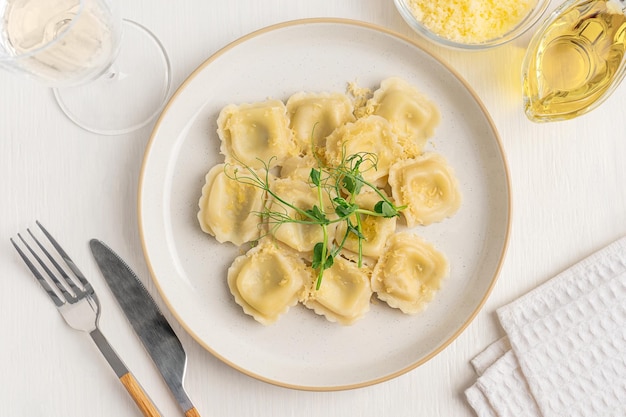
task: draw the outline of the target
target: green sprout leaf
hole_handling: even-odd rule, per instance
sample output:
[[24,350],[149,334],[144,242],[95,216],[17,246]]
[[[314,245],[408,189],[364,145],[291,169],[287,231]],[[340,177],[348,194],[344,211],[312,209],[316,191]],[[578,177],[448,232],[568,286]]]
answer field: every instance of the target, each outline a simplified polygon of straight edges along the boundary
[[394,217],[398,215],[398,211],[390,202],[383,200],[381,200],[375,205],[374,210],[377,213],[382,215],[383,217],[390,218]]
[[350,203],[342,197],[337,197],[332,200],[335,204],[335,213],[342,218],[346,218],[350,216],[358,209],[358,205]]
[[321,171],[318,169],[312,168],[310,174],[310,180],[315,186],[319,187],[321,184]]
[[355,175],[351,173],[347,173],[342,179],[342,185],[346,190],[350,194],[356,195],[360,192],[364,184],[363,177],[359,174]]
[[316,220],[321,225],[328,225],[330,222],[323,211],[321,210],[319,206],[315,205],[311,208],[313,209],[307,210],[305,211],[309,216],[310,217]]
[[350,224],[349,224],[347,229],[349,233],[351,233],[361,240],[366,239],[366,236],[362,234],[362,233],[357,226]]
[[319,242],[314,246],[312,262],[312,267],[315,269],[319,269],[322,264],[322,260],[324,257],[324,246],[323,242]]
[[334,263],[334,258],[324,243],[325,242],[318,242],[314,247],[313,253],[312,266],[315,270],[320,268],[323,270],[330,268]]

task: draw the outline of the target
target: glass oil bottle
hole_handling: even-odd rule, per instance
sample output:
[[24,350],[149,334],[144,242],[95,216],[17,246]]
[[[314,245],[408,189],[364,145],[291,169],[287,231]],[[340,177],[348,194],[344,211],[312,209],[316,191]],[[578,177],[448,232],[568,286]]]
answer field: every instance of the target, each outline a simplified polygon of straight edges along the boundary
[[626,74],[626,63],[624,57],[626,50],[626,0],[569,0],[556,9],[541,26],[530,42],[523,65],[523,88],[524,110],[530,121],[541,122],[572,119],[589,111],[601,104],[614,90]]

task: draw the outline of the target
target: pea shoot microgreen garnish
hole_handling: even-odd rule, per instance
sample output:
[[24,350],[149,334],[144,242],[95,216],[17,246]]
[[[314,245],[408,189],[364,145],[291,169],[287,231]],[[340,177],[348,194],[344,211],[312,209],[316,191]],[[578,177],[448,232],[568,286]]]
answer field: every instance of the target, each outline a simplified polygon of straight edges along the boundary
[[[362,228],[363,216],[372,216],[390,218],[398,216],[405,206],[398,207],[380,190],[373,184],[364,179],[362,173],[370,169],[376,169],[377,158],[374,153],[360,152],[342,158],[341,162],[336,166],[327,166],[317,157],[317,166],[311,169],[308,179],[309,185],[316,189],[317,201],[312,207],[303,208],[296,206],[274,191],[271,186],[270,161],[261,161],[263,168],[256,170],[240,162],[241,168],[234,166],[232,170],[224,170],[231,179],[262,189],[269,196],[269,200],[282,206],[283,210],[275,209],[275,204],[270,207],[266,206],[258,215],[268,224],[270,232],[286,223],[294,223],[320,226],[323,232],[323,239],[314,245],[311,266],[317,273],[315,288],[320,288],[324,271],[332,267],[335,258],[340,252],[349,236],[354,236],[358,243],[357,263],[360,268],[363,260],[362,245],[366,238]],[[356,201],[358,195],[365,190],[372,191],[378,194],[379,200],[372,209],[361,208]],[[339,238],[331,239],[328,230],[329,225],[344,222],[346,232]]]

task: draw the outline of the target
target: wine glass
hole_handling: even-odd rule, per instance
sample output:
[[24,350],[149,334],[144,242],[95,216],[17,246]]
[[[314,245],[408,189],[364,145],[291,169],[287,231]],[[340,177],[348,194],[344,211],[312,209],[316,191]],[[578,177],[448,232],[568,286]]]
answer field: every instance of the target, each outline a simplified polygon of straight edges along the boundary
[[170,63],[166,52],[157,38],[147,29],[138,23],[122,19],[117,0],[0,0],[0,66],[16,73],[28,76],[52,87],[57,102],[64,113],[76,124],[89,131],[101,134],[123,134],[145,126],[160,112],[168,95],[171,83]]

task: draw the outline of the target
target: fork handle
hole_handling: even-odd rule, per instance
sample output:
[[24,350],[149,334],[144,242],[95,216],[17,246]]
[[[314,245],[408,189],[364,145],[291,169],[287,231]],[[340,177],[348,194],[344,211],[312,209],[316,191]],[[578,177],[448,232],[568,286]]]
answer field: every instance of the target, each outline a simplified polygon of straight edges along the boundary
[[138,382],[115,352],[98,328],[90,332],[91,337],[116,374],[119,379],[142,413],[146,417],[161,417],[160,413],[149,397]]
[[126,374],[119,378],[123,385],[145,417],[161,417],[161,415],[154,404],[152,402],[133,375],[129,371]]
[[195,407],[193,407],[185,412],[185,417],[201,417],[199,413],[196,411]]

